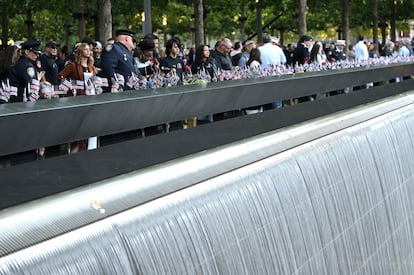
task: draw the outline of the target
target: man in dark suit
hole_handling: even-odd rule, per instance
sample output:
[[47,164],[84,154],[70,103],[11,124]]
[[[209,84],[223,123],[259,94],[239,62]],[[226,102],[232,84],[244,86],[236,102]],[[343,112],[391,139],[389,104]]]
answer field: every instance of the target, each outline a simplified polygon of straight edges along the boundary
[[308,62],[310,55],[309,49],[314,39],[310,36],[305,34],[301,36],[293,55],[293,65],[298,64],[298,65],[302,65]]

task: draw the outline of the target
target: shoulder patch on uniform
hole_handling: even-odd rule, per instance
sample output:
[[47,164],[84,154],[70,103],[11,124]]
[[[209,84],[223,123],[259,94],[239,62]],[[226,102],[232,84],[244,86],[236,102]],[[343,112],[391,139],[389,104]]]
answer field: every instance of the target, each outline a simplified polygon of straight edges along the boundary
[[27,73],[32,79],[35,75],[35,71],[33,67],[28,67],[27,69]]
[[105,46],[105,50],[108,52],[112,50],[113,46],[112,44],[108,44]]

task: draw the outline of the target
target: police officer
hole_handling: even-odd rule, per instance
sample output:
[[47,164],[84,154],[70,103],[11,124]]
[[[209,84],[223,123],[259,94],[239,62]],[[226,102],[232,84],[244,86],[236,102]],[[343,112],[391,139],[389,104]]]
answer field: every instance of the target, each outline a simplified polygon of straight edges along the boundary
[[[34,40],[30,40],[21,44],[21,56],[19,60],[16,65],[11,68],[10,75],[10,85],[16,87],[17,87],[17,96],[10,96],[10,102],[22,102],[28,100],[32,88],[33,80],[37,80],[40,81],[44,76],[45,72],[43,71],[39,72],[41,68],[40,62],[41,61],[37,62],[39,55],[42,53],[41,48],[41,41]],[[36,151],[36,159],[45,159],[45,147],[39,147]],[[45,98],[50,98],[50,95],[44,95]],[[39,85],[39,82],[36,83]]]
[[45,52],[38,58],[41,62],[42,67],[45,71],[45,77],[48,82],[52,85],[58,85],[59,83],[57,79],[57,76],[59,72],[58,66],[56,62],[58,53],[58,50],[59,44],[54,41],[50,41],[46,43],[46,45]]
[[[127,82],[132,73],[137,74],[137,71],[132,53],[135,47],[135,40],[134,38],[135,32],[127,29],[116,30],[116,41],[112,44],[107,44],[102,54],[102,75],[108,78],[108,82],[115,79],[115,74],[119,74],[123,76],[125,83]],[[123,90],[130,90],[131,88],[127,85],[123,85]]]
[[336,49],[335,47],[335,51],[333,51],[331,56],[328,58],[332,61],[342,61],[346,60],[346,54],[344,51],[346,43],[345,40],[337,40],[335,43]]
[[19,60],[15,66],[13,66],[10,72],[10,85],[18,88],[17,96],[10,96],[10,102],[23,102],[25,98],[29,97],[28,90],[33,79],[40,80],[44,75],[44,71],[39,73],[40,69],[36,62],[40,54],[42,53],[41,48],[41,41],[35,40],[30,40],[21,44],[21,56]]

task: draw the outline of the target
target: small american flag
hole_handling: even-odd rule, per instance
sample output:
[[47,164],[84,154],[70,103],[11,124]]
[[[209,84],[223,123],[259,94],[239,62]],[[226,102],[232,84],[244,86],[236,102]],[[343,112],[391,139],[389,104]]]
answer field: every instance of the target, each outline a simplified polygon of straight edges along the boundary
[[72,86],[70,81],[66,79],[64,79],[61,82],[60,86],[59,84],[59,90],[63,90],[65,93],[69,90],[72,89]]
[[39,98],[39,94],[35,92],[31,93],[29,95],[29,101],[37,101]]
[[107,78],[102,78],[97,76],[93,76],[91,77],[93,84],[97,87],[109,87],[108,80]]
[[18,88],[14,86],[9,86],[9,94],[14,96],[18,96],[17,95]]
[[124,86],[125,84],[125,79],[123,75],[119,74],[115,74],[114,77],[115,75],[115,80],[117,81],[120,86]]
[[2,92],[5,97],[10,98],[11,95],[16,96],[17,96],[17,87],[13,86],[10,86],[9,79],[8,80],[7,78],[6,83],[2,82]]
[[102,78],[96,76],[93,76],[89,79],[91,79],[94,84],[94,85],[98,86],[102,86]]
[[30,84],[30,92],[32,93],[36,93],[38,92],[40,88],[40,84],[39,80],[35,79],[32,79],[31,83]]
[[115,93],[122,92],[122,86],[121,88],[119,84],[113,77],[112,80],[111,93]]
[[65,95],[67,92],[67,90],[65,90],[61,89],[61,85],[55,85],[53,88],[55,96],[56,95]]
[[97,86],[96,88],[95,86],[95,93],[98,95],[103,93],[103,91],[102,87]]
[[7,96],[0,92],[0,100],[3,100],[4,102],[8,102],[9,98]]
[[91,78],[86,82],[85,87],[85,94],[88,95],[93,95],[97,94],[95,92],[95,88],[94,84],[92,80],[92,78]]
[[80,80],[72,80],[71,85],[72,83],[72,89],[80,90],[84,90],[84,81]]
[[141,75],[138,76],[139,79],[137,83],[136,82],[134,88],[137,90],[143,90],[147,88],[146,85],[146,81],[147,83],[146,77],[145,77]]
[[3,88],[0,88],[0,100],[5,101],[3,102],[8,102],[9,97],[5,94]]
[[30,101],[37,101],[40,97],[39,93],[30,93],[29,98]]
[[134,87],[136,82],[140,80],[139,79],[133,72],[132,74],[129,78],[126,84],[128,87],[132,88]]
[[109,83],[107,78],[101,78],[102,84],[99,86],[104,87],[109,87]]

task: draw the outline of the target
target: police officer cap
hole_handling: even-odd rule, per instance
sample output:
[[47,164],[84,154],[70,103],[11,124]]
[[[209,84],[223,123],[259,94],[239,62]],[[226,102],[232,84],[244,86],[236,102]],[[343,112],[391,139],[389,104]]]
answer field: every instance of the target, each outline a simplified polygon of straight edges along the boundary
[[50,40],[52,41],[49,41],[46,43],[46,47],[59,47],[60,46],[56,41]]
[[116,36],[123,35],[127,35],[132,37],[133,39],[135,35],[135,32],[131,30],[125,29],[121,29],[116,31]]
[[41,46],[41,41],[35,40],[30,40],[25,42],[20,45],[22,49],[22,50],[26,50],[26,49],[36,53],[40,54],[42,53]]
[[336,40],[335,45],[340,45],[345,46],[346,45],[346,41],[344,40]]
[[301,36],[300,41],[308,41],[313,40],[312,36],[305,34]]

